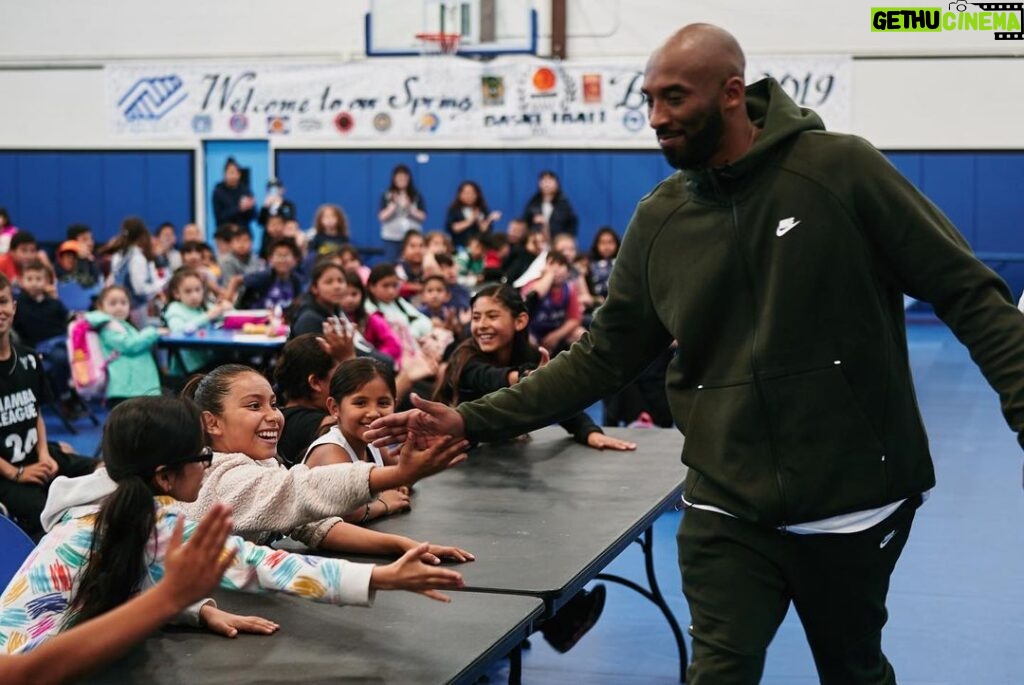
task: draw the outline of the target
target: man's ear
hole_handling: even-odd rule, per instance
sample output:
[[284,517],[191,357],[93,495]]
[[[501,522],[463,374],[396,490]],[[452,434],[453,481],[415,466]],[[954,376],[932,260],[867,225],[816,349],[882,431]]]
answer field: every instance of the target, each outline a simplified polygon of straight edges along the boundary
[[744,81],[740,76],[733,76],[728,79],[723,86],[723,105],[725,109],[730,109],[742,106],[745,106],[745,97],[746,89]]
[[201,416],[204,429],[207,435],[214,436],[223,435],[223,424],[218,417],[211,412],[207,411],[203,411]]

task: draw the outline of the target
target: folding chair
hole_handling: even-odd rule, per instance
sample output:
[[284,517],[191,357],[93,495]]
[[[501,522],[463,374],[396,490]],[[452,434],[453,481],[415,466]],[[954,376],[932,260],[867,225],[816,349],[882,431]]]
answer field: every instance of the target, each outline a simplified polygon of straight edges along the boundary
[[83,312],[88,311],[92,308],[93,300],[99,293],[101,288],[98,284],[90,288],[85,288],[75,281],[66,281],[58,284],[58,297],[65,305],[70,312]]
[[5,588],[36,545],[27,534],[12,520],[3,514],[0,518],[0,549],[5,550],[0,556],[0,591]]

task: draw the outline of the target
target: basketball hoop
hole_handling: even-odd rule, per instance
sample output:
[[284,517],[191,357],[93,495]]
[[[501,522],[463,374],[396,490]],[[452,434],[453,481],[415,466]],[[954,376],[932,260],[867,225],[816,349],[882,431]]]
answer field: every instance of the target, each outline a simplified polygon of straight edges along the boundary
[[461,35],[457,33],[434,32],[415,33],[415,37],[422,42],[424,53],[433,53],[451,55],[458,52]]

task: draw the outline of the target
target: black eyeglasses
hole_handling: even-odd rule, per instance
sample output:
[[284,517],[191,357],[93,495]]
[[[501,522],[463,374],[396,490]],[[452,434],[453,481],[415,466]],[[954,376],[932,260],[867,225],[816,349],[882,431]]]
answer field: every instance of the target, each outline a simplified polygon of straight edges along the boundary
[[201,448],[199,453],[189,458],[185,458],[174,462],[174,463],[159,467],[156,470],[157,473],[186,464],[195,463],[202,463],[205,469],[211,466],[213,458],[213,450],[208,446]]
[[212,465],[213,455],[212,447],[206,446],[201,449],[199,453],[193,457],[182,462],[183,463],[203,463],[204,468],[208,468]]

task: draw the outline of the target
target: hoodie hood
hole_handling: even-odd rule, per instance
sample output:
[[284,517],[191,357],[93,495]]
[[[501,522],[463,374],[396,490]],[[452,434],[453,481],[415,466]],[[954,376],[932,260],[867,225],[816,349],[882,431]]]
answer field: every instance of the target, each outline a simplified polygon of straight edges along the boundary
[[65,515],[70,513],[74,516],[84,515],[97,510],[105,497],[114,492],[116,484],[108,475],[106,469],[100,466],[91,474],[74,478],[60,476],[53,481],[49,488],[46,504],[40,517],[43,529],[48,532],[64,519]]
[[721,195],[720,189],[727,190],[761,167],[795,136],[808,131],[824,131],[825,127],[819,116],[811,110],[799,107],[773,78],[766,78],[746,87],[746,105],[749,118],[761,131],[751,149],[734,163],[712,169],[686,170],[682,172],[691,191],[703,197],[717,197]]
[[99,328],[111,321],[112,317],[107,313],[99,311],[91,311],[86,313],[85,317],[86,319],[94,330]]

